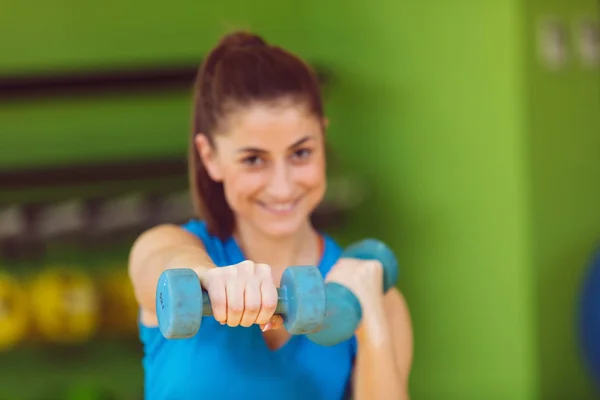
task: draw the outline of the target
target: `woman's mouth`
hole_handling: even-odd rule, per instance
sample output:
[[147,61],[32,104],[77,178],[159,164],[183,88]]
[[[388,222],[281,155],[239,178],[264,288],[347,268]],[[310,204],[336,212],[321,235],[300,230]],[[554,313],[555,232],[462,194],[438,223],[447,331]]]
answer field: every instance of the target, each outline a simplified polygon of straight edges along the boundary
[[257,202],[262,208],[271,213],[278,215],[283,215],[291,213],[294,209],[298,202],[298,199],[290,202],[280,203],[267,203],[259,201]]

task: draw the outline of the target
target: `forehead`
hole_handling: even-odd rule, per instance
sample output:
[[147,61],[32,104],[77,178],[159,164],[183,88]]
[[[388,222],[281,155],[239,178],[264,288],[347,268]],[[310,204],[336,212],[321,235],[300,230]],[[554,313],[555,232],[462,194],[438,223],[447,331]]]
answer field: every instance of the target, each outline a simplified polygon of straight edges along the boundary
[[271,148],[286,147],[306,136],[315,136],[321,133],[321,122],[303,106],[283,104],[275,105],[257,104],[236,110],[227,118],[226,130],[221,137],[232,145],[239,146],[249,146],[265,148]]

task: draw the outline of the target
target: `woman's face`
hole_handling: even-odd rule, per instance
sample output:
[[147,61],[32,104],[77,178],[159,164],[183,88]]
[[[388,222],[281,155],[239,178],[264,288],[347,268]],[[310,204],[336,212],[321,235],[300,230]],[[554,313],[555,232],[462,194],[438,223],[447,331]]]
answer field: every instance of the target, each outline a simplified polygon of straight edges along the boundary
[[326,188],[326,178],[324,132],[324,122],[311,114],[303,107],[296,104],[265,105],[258,104],[237,110],[227,117],[222,131],[214,137],[214,149],[203,134],[197,136],[196,145],[205,166],[212,179],[223,183],[225,196],[236,217],[236,224],[244,224],[269,236],[281,236],[294,234],[306,224],[311,213],[323,198]]

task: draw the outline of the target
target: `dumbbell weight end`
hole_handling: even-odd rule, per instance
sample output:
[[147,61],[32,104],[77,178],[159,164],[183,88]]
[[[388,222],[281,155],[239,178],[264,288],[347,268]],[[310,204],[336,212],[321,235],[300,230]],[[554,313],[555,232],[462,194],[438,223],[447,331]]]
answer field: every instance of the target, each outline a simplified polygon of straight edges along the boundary
[[199,280],[197,275],[192,269],[170,269],[163,272],[159,278],[156,295],[156,312],[159,328],[163,336],[168,339],[192,337],[199,331],[203,309],[203,296]]
[[317,344],[324,346],[332,346],[351,338],[358,327],[362,318],[362,309],[356,296],[347,287],[335,282],[326,283],[326,290],[327,308],[325,318],[323,322],[317,331],[306,335],[308,339]]

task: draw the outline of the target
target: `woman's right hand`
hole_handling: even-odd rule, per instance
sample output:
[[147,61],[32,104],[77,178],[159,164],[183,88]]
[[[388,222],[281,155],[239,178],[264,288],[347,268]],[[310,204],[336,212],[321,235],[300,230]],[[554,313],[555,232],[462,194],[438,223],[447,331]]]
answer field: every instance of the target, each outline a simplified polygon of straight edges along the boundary
[[264,331],[281,327],[284,323],[280,316],[274,314],[278,300],[277,288],[273,281],[270,266],[246,260],[240,263],[224,267],[212,268],[208,270],[197,271],[202,287],[208,292],[214,317],[219,323],[234,327],[240,325],[244,327],[249,327],[254,324],[259,324]]

